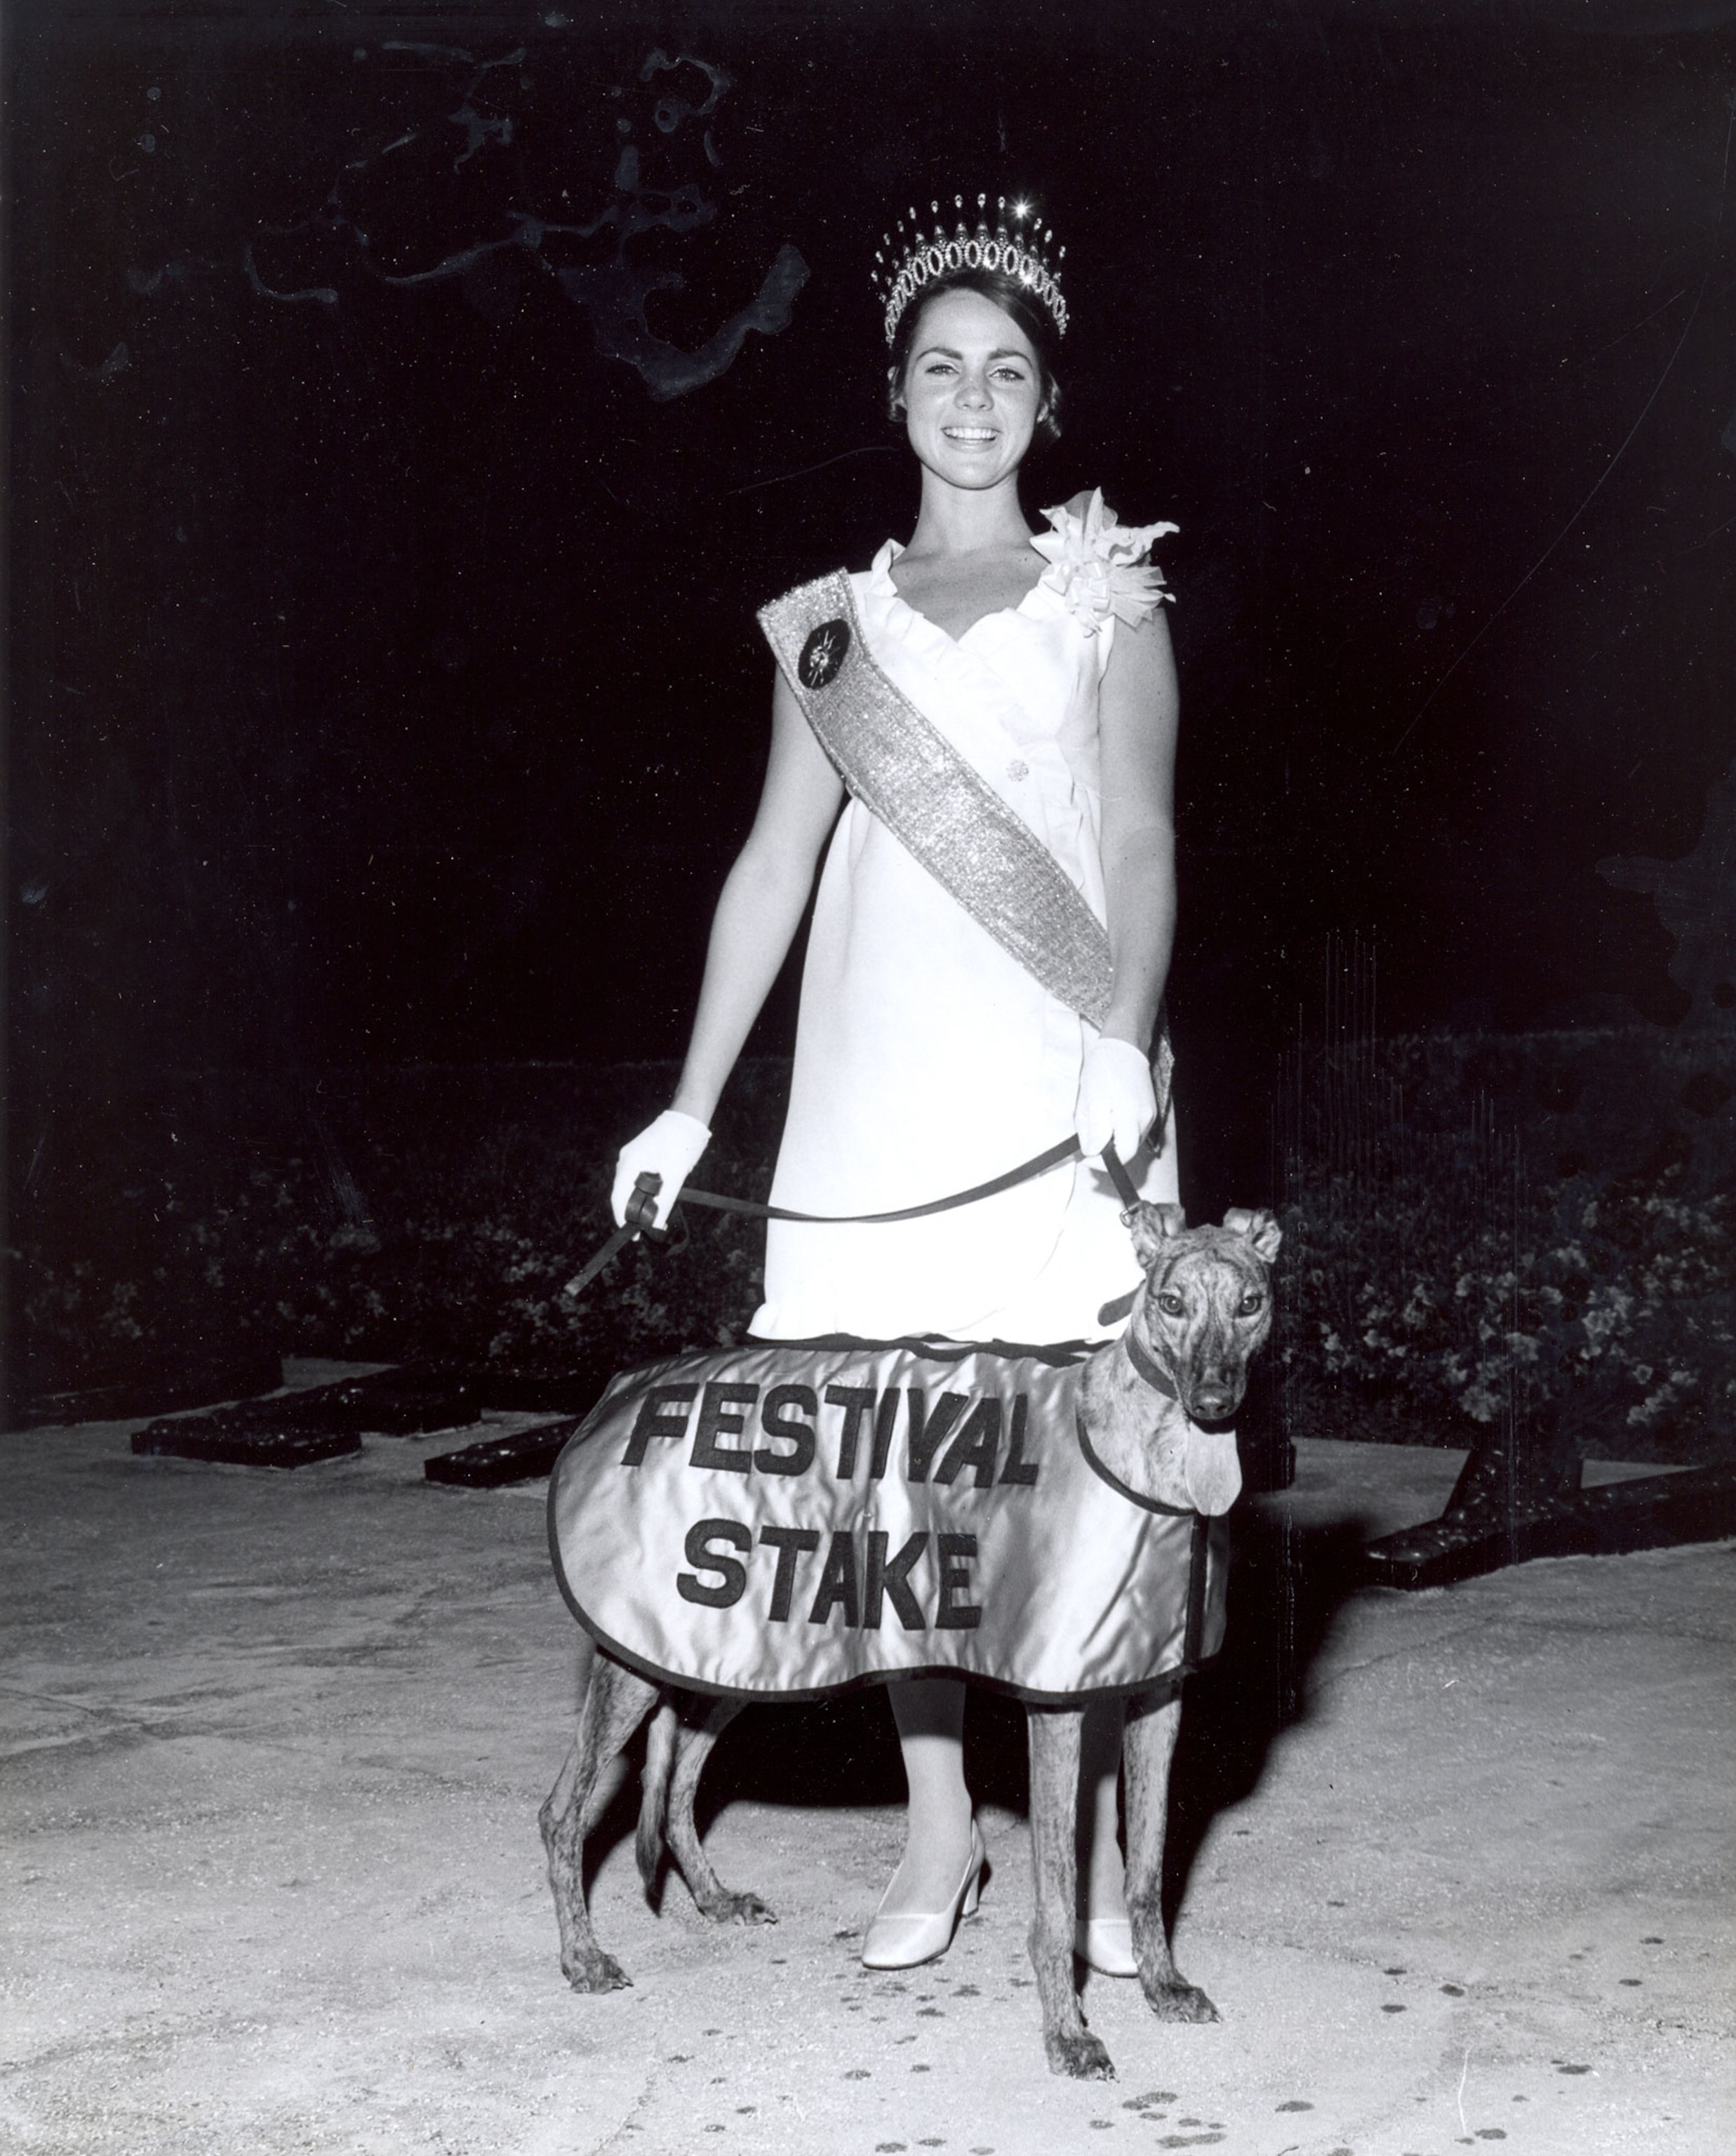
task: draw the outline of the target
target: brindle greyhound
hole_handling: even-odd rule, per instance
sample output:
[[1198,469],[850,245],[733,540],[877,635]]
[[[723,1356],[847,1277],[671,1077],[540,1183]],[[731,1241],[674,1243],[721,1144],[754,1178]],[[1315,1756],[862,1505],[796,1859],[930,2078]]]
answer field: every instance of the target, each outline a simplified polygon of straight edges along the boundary
[[[1271,1213],[1232,1209],[1221,1225],[1187,1229],[1180,1206],[1139,1204],[1127,1217],[1145,1278],[1124,1334],[1094,1354],[1082,1373],[1081,1414],[1093,1452],[1114,1476],[1137,1495],[1214,1516],[1227,1511],[1242,1486],[1234,1435],[1226,1424],[1244,1396],[1247,1363],[1271,1330],[1267,1272],[1282,1237]],[[646,1680],[598,1650],[593,1658],[573,1744],[540,1816],[560,1930],[561,1971],[577,1991],[605,1991],[630,1982],[617,1961],[597,1945],[585,1904],[581,1871],[584,1845],[617,1785],[606,1772],[652,1709],[635,1854],[648,1891],[666,1845],[702,1913],[717,1922],[771,1922],[776,1916],[756,1895],[725,1889],[706,1858],[694,1824],[694,1795],[709,1751],[744,1702],[727,1698],[705,1700]],[[1035,1908],[1029,1939],[1051,2071],[1081,2077],[1113,2078],[1114,2068],[1103,2043],[1085,2026],[1075,1987],[1076,1825],[1083,1703],[1078,1708],[1031,1707],[1028,1718]],[[1170,1682],[1128,1702],[1124,1728],[1126,1896],[1142,1990],[1159,2019],[1191,2022],[1218,2018],[1210,1999],[1177,1973],[1160,1912],[1168,1784],[1180,1722],[1180,1691]]]

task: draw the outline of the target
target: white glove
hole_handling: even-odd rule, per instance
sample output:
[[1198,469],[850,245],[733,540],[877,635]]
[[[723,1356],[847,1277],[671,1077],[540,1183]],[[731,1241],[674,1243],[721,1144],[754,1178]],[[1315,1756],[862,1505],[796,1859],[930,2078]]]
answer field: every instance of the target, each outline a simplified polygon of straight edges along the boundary
[[640,1173],[649,1171],[661,1177],[661,1186],[655,1202],[654,1226],[664,1227],[683,1185],[709,1142],[711,1132],[698,1120],[679,1111],[668,1110],[620,1149],[611,1198],[612,1214],[617,1226],[626,1225],[626,1209]]
[[1157,1118],[1157,1101],[1150,1063],[1142,1050],[1121,1040],[1101,1036],[1088,1048],[1083,1060],[1076,1112],[1076,1132],[1082,1153],[1088,1158],[1100,1154],[1109,1142],[1124,1163],[1132,1160]]

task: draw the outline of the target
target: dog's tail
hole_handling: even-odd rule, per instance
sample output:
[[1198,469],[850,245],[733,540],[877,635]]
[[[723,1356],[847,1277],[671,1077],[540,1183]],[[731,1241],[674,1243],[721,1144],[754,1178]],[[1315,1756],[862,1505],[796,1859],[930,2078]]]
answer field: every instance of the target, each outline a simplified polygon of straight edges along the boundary
[[658,1707],[648,1727],[642,1778],[642,1795],[635,1840],[636,1865],[648,1896],[653,1893],[664,1847],[668,1797],[676,1748],[679,1720],[673,1706],[666,1697]]

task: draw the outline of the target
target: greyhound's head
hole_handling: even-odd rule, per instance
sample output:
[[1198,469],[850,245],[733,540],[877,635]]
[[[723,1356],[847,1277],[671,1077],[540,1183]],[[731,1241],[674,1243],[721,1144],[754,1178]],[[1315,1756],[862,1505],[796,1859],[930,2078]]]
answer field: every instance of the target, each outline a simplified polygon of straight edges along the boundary
[[[1281,1245],[1282,1231],[1270,1211],[1230,1209],[1221,1225],[1187,1229],[1179,1205],[1143,1204],[1132,1209],[1128,1223],[1146,1283],[1135,1301],[1129,1327],[1133,1343],[1172,1382],[1180,1404],[1191,1424],[1222,1425],[1233,1416],[1245,1394],[1248,1361],[1269,1336],[1273,1304],[1267,1270]],[[1190,1446],[1187,1478],[1201,1510],[1214,1512],[1232,1500],[1241,1480],[1232,1432],[1196,1431],[1199,1442]]]
[[1227,1420],[1237,1409],[1245,1392],[1248,1360],[1269,1336],[1273,1314],[1267,1269],[1280,1247],[1283,1233],[1271,1212],[1231,1209],[1221,1225],[1187,1229],[1182,1209],[1177,1205],[1141,1204],[1129,1219],[1135,1251],[1147,1280],[1132,1313],[1131,1327],[1140,1347],[1170,1378],[1190,1419],[1206,1424]]

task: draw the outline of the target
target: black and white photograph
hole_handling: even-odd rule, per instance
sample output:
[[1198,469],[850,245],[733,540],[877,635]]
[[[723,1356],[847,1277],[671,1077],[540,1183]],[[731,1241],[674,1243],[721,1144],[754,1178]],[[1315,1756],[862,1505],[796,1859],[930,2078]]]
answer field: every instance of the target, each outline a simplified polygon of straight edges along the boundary
[[0,24],[5,1188],[0,1315],[0,2148],[24,2156],[1023,2156],[1219,2148],[1228,2156],[1723,2156],[1736,2116],[1736,0],[14,0]]

